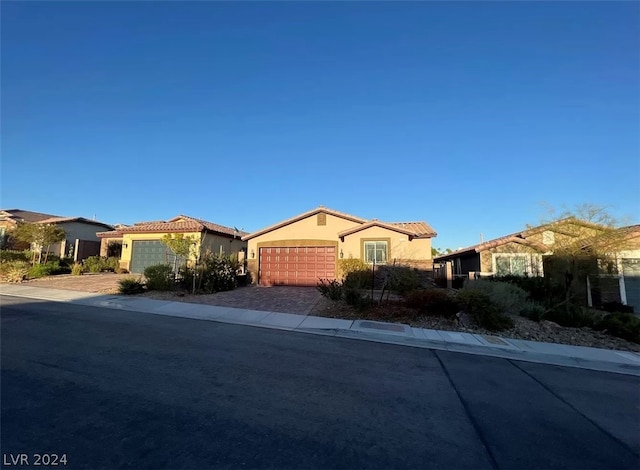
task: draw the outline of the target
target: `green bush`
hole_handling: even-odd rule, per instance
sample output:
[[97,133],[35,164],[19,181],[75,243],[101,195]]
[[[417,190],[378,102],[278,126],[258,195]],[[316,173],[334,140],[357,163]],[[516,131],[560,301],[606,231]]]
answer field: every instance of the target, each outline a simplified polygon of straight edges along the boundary
[[420,280],[416,271],[411,268],[404,266],[385,266],[380,269],[388,275],[388,288],[392,291],[402,295],[415,290],[420,286]]
[[88,271],[92,273],[98,273],[102,271],[104,263],[100,256],[92,256],[87,258],[83,262],[83,264]]
[[159,264],[146,267],[144,270],[144,276],[146,280],[146,286],[148,290],[152,290],[165,291],[170,290],[173,284],[173,279],[174,279],[172,267],[168,264]]
[[359,311],[363,311],[371,306],[371,300],[363,295],[360,290],[351,287],[347,287],[344,291],[344,298],[346,303],[354,307]]
[[457,299],[463,310],[472,316],[478,325],[492,331],[498,331],[513,328],[514,324],[511,318],[502,314],[499,306],[495,304],[487,294],[478,290],[462,289],[457,295]]
[[22,261],[31,262],[33,258],[33,252],[29,250],[20,251],[16,250],[0,250],[0,262],[17,261]]
[[[197,268],[198,279],[197,282],[200,290],[205,293],[212,293],[231,290],[237,288],[237,281],[236,274],[240,266],[236,257],[216,254],[213,254],[209,251],[201,257],[200,263]],[[184,288],[191,289],[192,285],[189,281],[188,285],[185,281],[192,280],[188,272],[183,276]],[[186,271],[194,271],[191,268]]]
[[50,261],[46,263],[36,264],[30,268],[27,276],[30,278],[38,278],[48,276],[50,275],[67,274],[71,272],[71,269],[67,267],[61,267],[58,261]]
[[139,279],[129,277],[119,281],[119,293],[125,295],[132,295],[139,294],[144,292],[144,283]]
[[344,280],[343,285],[345,288],[358,290],[361,289],[367,289],[371,288],[373,281],[373,273],[369,268],[364,270],[359,270],[353,271],[347,274]]
[[71,269],[71,274],[75,276],[78,276],[83,274],[84,272],[84,266],[80,263],[74,263]]
[[530,301],[520,310],[520,315],[534,321],[538,322],[542,320],[545,312],[545,308],[539,304],[531,301]]
[[330,299],[334,301],[338,301],[342,298],[343,292],[343,287],[341,282],[337,280],[331,280],[321,279],[317,285],[317,289],[321,294],[321,295]]
[[451,318],[459,311],[459,306],[457,301],[449,295],[446,290],[434,289],[426,289],[424,290],[416,290],[409,293],[406,297],[406,304],[407,306],[427,315],[436,315]]
[[563,305],[546,312],[542,317],[542,319],[552,321],[562,326],[579,328],[584,327],[593,327],[597,317],[585,308],[575,305]]
[[0,279],[6,282],[22,282],[27,276],[31,267],[30,263],[26,261],[22,260],[16,260],[10,261],[0,262]]
[[489,278],[489,281],[498,282],[506,282],[517,286],[526,291],[530,300],[545,305],[554,305],[558,303],[563,299],[564,295],[562,287],[558,285],[552,285],[547,278],[534,276],[530,277],[511,275]]
[[612,313],[595,322],[594,329],[606,332],[607,334],[628,340],[636,343],[640,343],[640,318],[630,313]]
[[530,307],[531,301],[528,300],[528,295],[526,291],[513,284],[505,282],[500,282],[484,280],[466,280],[463,290],[473,290],[486,294],[490,299],[499,309],[501,313],[521,314],[523,310]]

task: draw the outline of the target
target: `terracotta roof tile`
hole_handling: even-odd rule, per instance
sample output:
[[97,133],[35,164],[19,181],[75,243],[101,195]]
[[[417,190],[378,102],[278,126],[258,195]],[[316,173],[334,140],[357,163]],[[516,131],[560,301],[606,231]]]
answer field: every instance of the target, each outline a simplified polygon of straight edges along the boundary
[[[210,222],[183,215],[180,215],[168,221],[158,221],[142,223],[137,223],[132,226],[124,227],[119,228],[116,232],[120,235],[126,233],[163,233],[200,232],[205,230],[216,233],[233,236],[240,237],[247,233],[242,231]],[[97,236],[105,237],[107,232],[103,232]]]
[[418,222],[393,222],[388,224],[391,225],[401,227],[416,234],[417,237],[426,236],[434,237],[438,235],[433,228],[424,221],[420,221]]

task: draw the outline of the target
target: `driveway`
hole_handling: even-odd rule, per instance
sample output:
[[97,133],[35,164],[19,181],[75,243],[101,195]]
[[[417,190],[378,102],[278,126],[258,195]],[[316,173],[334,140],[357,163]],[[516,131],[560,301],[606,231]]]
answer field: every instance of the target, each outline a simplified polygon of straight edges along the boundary
[[[164,292],[154,291],[143,294],[144,297],[163,300],[169,300],[246,309],[299,314],[309,314],[322,297],[315,287],[299,287],[283,286],[263,287],[251,286],[238,288],[232,291],[223,292],[207,295],[192,295],[173,292]],[[102,274],[86,274],[81,276],[63,275],[49,277],[27,281],[26,286],[112,294],[118,293],[118,281],[132,275],[128,274],[100,273]]]

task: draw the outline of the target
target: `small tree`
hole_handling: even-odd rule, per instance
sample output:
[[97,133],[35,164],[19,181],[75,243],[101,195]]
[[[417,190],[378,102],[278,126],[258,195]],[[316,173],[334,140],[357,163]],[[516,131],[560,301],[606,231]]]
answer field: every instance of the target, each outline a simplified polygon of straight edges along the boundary
[[557,214],[552,208],[549,212],[552,220],[543,221],[543,229],[556,233],[550,248],[553,254],[550,261],[563,278],[564,298],[562,302],[568,310],[574,293],[575,282],[579,274],[597,274],[599,267],[607,264],[614,265],[617,253],[623,249],[626,243],[627,233],[619,228],[619,223],[605,208],[591,204],[583,204]]
[[41,262],[41,256],[42,250],[45,246],[47,249],[45,256],[44,263],[47,262],[50,245],[63,241],[66,236],[65,230],[55,224],[43,224],[22,222],[12,231],[12,236],[21,241],[31,244],[34,249],[32,264],[35,264],[36,252],[38,256],[38,262]]
[[[187,236],[181,233],[174,234],[167,234],[162,237],[162,242],[170,248],[176,256],[176,260],[174,262],[174,274],[176,269],[177,257],[184,258],[184,265],[185,273],[188,268],[188,261],[193,256],[197,262],[199,256],[198,243],[198,239],[192,236]],[[195,276],[193,289],[195,290]]]

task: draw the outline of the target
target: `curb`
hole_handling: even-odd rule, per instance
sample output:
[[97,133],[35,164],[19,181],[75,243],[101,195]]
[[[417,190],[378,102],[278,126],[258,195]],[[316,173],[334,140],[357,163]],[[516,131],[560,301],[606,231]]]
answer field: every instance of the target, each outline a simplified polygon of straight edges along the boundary
[[78,305],[217,322],[319,335],[412,347],[494,357],[506,359],[616,373],[640,377],[640,353],[528,341],[485,335],[414,328],[408,325],[365,320],[349,320],[274,312],[242,309],[201,304],[157,300],[116,295],[109,295],[23,286],[1,285],[0,290],[1,295],[57,302],[65,302]]

